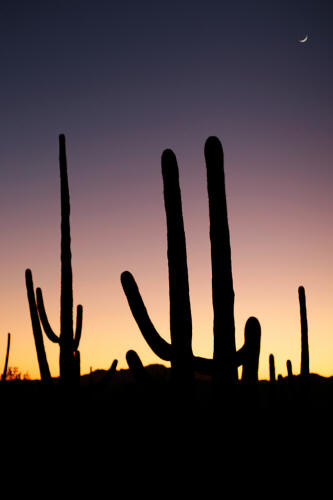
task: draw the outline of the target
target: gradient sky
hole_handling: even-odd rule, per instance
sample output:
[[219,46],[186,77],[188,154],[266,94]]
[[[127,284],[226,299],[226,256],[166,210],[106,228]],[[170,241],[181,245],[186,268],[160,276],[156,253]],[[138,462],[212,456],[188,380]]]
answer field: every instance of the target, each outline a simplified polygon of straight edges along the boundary
[[[58,134],[66,134],[71,202],[71,218],[75,305],[81,303],[84,308],[83,332],[80,346],[83,374],[91,368],[108,368],[115,357],[126,368],[125,351],[135,348],[145,364],[159,362],[144,341],[131,314],[120,283],[121,271],[130,270],[135,276],[154,324],[164,338],[169,339],[169,314],[165,219],[160,161],[163,149],[173,148],[179,162],[188,257],[193,324],[193,347],[195,354],[211,357],[213,343],[208,206],[203,149],[207,136],[217,135],[223,144],[235,291],[236,344],[242,346],[244,323],[249,316],[256,315],[262,326],[260,378],[268,378],[268,355],[274,352],[277,372],[286,375],[286,360],[291,359],[295,374],[300,370],[300,326],[297,287],[304,284],[307,299],[311,372],[333,375],[333,194],[332,101],[333,5],[331,1],[172,1],[68,1],[2,0],[0,4],[1,117],[0,178],[1,199],[1,299],[0,366],[4,363],[7,332],[13,333],[9,364],[34,377],[39,377],[24,279],[25,268],[32,268],[35,286],[41,286],[52,328],[59,330],[60,272],[60,205],[58,155]],[[52,375],[58,375],[58,346],[45,340]],[[304,44],[297,42],[308,34],[310,39]]]

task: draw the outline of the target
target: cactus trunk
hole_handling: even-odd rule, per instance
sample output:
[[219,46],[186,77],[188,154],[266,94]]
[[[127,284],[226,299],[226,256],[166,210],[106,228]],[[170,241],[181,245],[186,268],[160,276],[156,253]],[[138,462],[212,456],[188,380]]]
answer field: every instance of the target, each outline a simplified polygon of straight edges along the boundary
[[300,310],[301,334],[301,375],[306,377],[310,374],[309,365],[309,356],[308,333],[307,313],[306,304],[306,300],[304,287],[300,286],[298,289]]
[[230,237],[229,232],[225,186],[223,150],[219,139],[210,136],[205,145],[205,154],[207,173],[207,183],[209,204],[212,276],[212,294],[214,317],[214,356],[213,354],[215,368],[214,378],[218,385],[227,385],[234,384],[237,380],[237,368],[234,361],[236,351],[235,340],[234,309],[234,296],[231,257]]
[[3,373],[1,378],[3,382],[6,380],[7,372],[8,368],[8,364],[10,347],[10,343],[11,337],[10,333],[8,333],[7,340],[7,346],[5,362],[4,367]]
[[63,381],[69,381],[76,378],[76,363],[74,358],[73,343],[74,339],[73,332],[73,282],[72,273],[71,250],[70,221],[70,202],[67,169],[67,164],[64,135],[60,135],[59,140],[59,153],[60,173],[61,195],[61,274],[60,323],[60,376]]
[[269,356],[269,365],[270,381],[271,383],[275,383],[276,381],[275,364],[275,361],[274,356],[275,355],[271,354]]
[[170,313],[170,334],[173,347],[171,363],[176,380],[185,384],[190,383],[193,378],[192,332],[192,324],[190,303],[185,235],[182,211],[181,193],[179,183],[179,177],[177,161],[172,151],[166,149],[162,156],[162,170],[164,189],[164,197],[167,226],[167,248],[169,279]]

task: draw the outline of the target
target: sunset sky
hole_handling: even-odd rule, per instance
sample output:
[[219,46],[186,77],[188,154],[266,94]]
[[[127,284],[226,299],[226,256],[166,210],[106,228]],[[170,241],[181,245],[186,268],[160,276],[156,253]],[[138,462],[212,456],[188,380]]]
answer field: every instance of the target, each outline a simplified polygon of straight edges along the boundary
[[[213,345],[208,205],[203,147],[209,135],[217,135],[223,144],[235,295],[236,344],[242,346],[245,321],[255,315],[261,323],[262,333],[259,378],[268,378],[268,355],[274,352],[277,372],[286,375],[286,359],[292,360],[294,374],[300,371],[300,325],[297,286],[304,285],[308,307],[310,371],[333,376],[333,72],[333,5],[330,0],[195,1],[28,0],[2,0],[0,4],[1,118],[0,176],[1,201],[0,372],[5,358],[7,331],[13,335],[9,363],[34,378],[39,376],[24,278],[25,268],[32,268],[34,284],[43,288],[45,304],[53,329],[59,332],[60,274],[60,201],[58,155],[58,134],[66,134],[71,208],[71,223],[75,305],[84,305],[83,332],[80,346],[82,374],[98,368],[108,368],[116,357],[120,368],[126,368],[126,350],[135,349],[145,364],[160,362],[146,344],[131,314],[120,281],[120,273],[129,269],[135,276],[151,318],[160,334],[169,341],[169,312],[165,217],[160,157],[165,148],[173,149],[179,162],[188,258],[193,327],[193,350],[196,355],[211,357]],[[52,375],[58,376],[58,346],[44,339]]]

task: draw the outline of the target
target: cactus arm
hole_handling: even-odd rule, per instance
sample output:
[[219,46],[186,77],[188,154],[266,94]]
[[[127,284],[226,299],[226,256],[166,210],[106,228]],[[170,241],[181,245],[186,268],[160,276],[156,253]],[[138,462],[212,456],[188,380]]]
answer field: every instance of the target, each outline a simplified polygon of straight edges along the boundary
[[[243,366],[243,380],[248,378],[247,372],[250,370],[250,378],[252,375],[252,380],[257,379],[259,361],[261,334],[260,322],[255,317],[251,317],[246,321],[244,336],[244,343],[242,347],[235,352],[234,362],[236,367]],[[214,368],[213,367],[214,363],[213,359],[198,357],[193,357],[196,372],[207,375],[213,375]]]
[[7,342],[7,348],[5,361],[3,373],[1,378],[3,382],[4,381],[6,380],[6,379],[8,367],[9,352],[10,348],[10,343],[11,337],[10,333],[8,333]]
[[34,290],[32,275],[31,270],[27,269],[25,273],[26,285],[31,319],[34,338],[38,361],[41,379],[44,382],[51,382],[51,376],[47,360],[43,339],[42,331],[39,318]]
[[[121,274],[121,282],[133,316],[136,321],[141,332],[147,343],[155,354],[163,360],[169,362],[172,358],[172,346],[159,335],[152,323],[149,317],[133,275],[130,272],[126,271]],[[208,358],[193,356],[193,360],[194,370],[199,373],[210,376],[213,375],[214,367],[214,360]],[[247,352],[245,344],[241,349],[236,352],[235,357],[236,366],[242,365],[244,361],[246,352]]]
[[133,276],[130,272],[126,271],[121,274],[121,282],[130,308],[134,318],[144,338],[152,350],[157,356],[166,361],[170,361],[172,357],[172,346],[159,335],[150,319],[140,293],[137,285]]
[[174,358],[170,361],[174,366],[175,372],[179,372],[180,378],[191,376],[192,366],[192,324],[189,289],[185,234],[182,210],[181,192],[179,182],[179,172],[176,158],[174,154],[171,150],[165,150],[162,155],[162,172],[164,191],[164,200],[166,216],[167,230],[167,248],[169,279],[170,313],[170,335]]
[[[122,286],[128,301],[128,303],[134,318],[145,340],[154,353],[160,358],[165,361],[171,361],[172,357],[172,346],[159,335],[151,321],[148,314],[136,282],[133,276],[129,271],[126,271],[121,274],[121,280]],[[193,359],[195,371],[207,375],[212,375],[213,369],[213,360],[206,358],[194,356]]]
[[82,325],[83,309],[82,305],[78,305],[77,308],[76,328],[73,344],[73,351],[76,351],[78,348],[81,336],[82,330]]
[[205,144],[205,155],[207,175],[207,185],[209,205],[211,252],[212,272],[212,295],[214,318],[214,358],[216,362],[216,379],[221,382],[229,384],[237,381],[237,370],[234,360],[236,350],[235,343],[234,308],[234,296],[232,272],[230,239],[225,189],[223,149],[219,140],[215,137],[209,137]]
[[39,314],[41,322],[43,326],[45,333],[49,339],[50,340],[55,343],[60,343],[60,339],[59,338],[53,331],[49,323],[46,313],[43,299],[42,290],[38,287],[36,291],[37,305]]

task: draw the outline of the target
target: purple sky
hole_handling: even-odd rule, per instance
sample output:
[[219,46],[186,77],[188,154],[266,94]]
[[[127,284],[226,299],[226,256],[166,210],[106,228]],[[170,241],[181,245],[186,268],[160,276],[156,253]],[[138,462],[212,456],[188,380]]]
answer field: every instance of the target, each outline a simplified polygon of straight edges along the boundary
[[[299,366],[299,350],[297,286],[303,283],[312,300],[312,320],[318,333],[311,347],[315,370],[329,373],[329,332],[333,327],[333,272],[333,246],[332,91],[333,87],[332,52],[333,5],[328,1],[215,1],[143,1],[2,1],[0,6],[1,112],[1,223],[3,239],[0,247],[2,274],[1,311],[3,340],[0,344],[4,352],[7,330],[13,334],[11,363],[34,376],[38,373],[24,283],[24,270],[31,266],[36,284],[42,286],[53,323],[59,321],[59,292],[60,222],[57,135],[64,132],[67,139],[71,199],[75,304],[82,301],[85,311],[82,347],[83,370],[108,366],[116,356],[123,367],[127,348],[136,348],[146,363],[156,361],[142,340],[124,298],[119,279],[121,271],[131,269],[148,296],[147,307],[162,325],[163,335],[168,336],[168,311],[165,228],[160,160],[163,149],[173,148],[179,161],[188,247],[193,314],[199,326],[193,342],[199,354],[211,355],[211,329],[201,339],[200,324],[211,327],[208,222],[203,147],[208,135],[218,135],[225,150],[227,188],[239,332],[238,343],[242,342],[242,330],[247,316],[257,315],[263,326],[262,376],[266,376],[269,351],[278,354],[283,372],[287,355]],[[49,355],[54,374],[57,370],[57,350],[51,345]],[[299,43],[308,34],[308,42]]]

